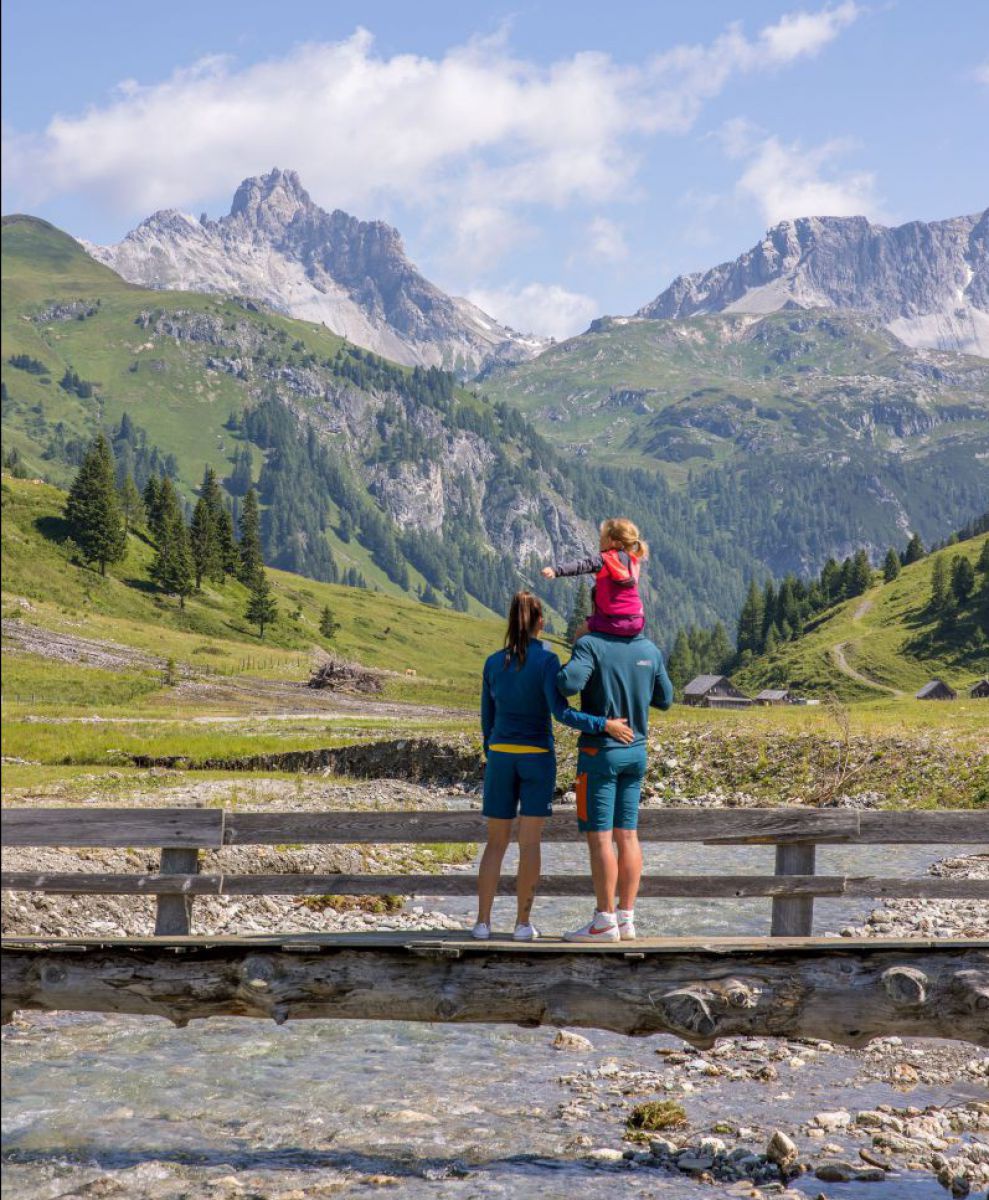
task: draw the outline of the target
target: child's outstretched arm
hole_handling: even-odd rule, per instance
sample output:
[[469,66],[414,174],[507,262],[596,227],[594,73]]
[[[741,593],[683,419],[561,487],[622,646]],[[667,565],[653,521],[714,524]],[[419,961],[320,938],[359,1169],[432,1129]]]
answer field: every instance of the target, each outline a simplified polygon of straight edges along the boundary
[[582,558],[564,561],[553,566],[543,568],[541,573],[545,578],[568,577],[589,574],[595,574],[601,570],[603,566],[602,555],[599,553]]

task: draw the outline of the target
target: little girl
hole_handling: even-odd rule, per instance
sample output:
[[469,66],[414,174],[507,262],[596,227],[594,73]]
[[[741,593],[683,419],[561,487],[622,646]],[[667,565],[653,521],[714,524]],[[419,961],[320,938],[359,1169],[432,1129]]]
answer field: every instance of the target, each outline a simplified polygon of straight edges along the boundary
[[576,634],[577,639],[588,631],[628,637],[640,635],[644,627],[644,611],[638,588],[641,563],[648,558],[648,546],[640,537],[637,526],[626,518],[611,518],[600,525],[600,554],[543,568],[542,575],[547,579],[588,574],[596,574],[595,586],[592,591],[592,614]]

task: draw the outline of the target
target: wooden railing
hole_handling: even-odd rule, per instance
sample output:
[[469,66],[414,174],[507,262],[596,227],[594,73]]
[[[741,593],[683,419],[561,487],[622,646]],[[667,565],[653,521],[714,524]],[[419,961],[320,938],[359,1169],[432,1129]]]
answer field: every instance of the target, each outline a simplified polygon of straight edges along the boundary
[[[2,844],[6,847],[160,848],[158,874],[4,872],[0,878],[2,889],[69,894],[149,895],[157,898],[156,935],[185,935],[191,932],[191,908],[195,896],[419,894],[461,896],[474,894],[477,877],[463,874],[200,874],[200,851],[247,845],[470,843],[484,841],[485,821],[478,812],[244,812],[215,809],[175,809],[15,808],[2,812]],[[647,875],[642,879],[641,897],[772,898],[772,936],[811,936],[815,897],[868,897],[989,898],[989,880],[930,877],[915,878],[857,877],[815,874],[815,847],[819,844],[957,844],[989,846],[989,812],[943,811],[904,812],[780,808],[772,809],[648,809],[640,812],[639,837],[646,842],[718,845],[776,845],[775,875]],[[591,883],[586,875],[546,875],[538,887],[543,895],[591,896]],[[554,843],[583,841],[572,811],[561,810],[546,822],[543,840]],[[514,892],[514,877],[500,879],[499,895]]]

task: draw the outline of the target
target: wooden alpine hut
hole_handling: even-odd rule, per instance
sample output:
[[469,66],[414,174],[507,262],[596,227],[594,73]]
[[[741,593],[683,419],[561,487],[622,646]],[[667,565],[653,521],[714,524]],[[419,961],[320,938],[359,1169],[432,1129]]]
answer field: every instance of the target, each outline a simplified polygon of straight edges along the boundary
[[916,694],[916,698],[920,700],[954,700],[958,697],[956,692],[940,679],[932,679],[921,688]]

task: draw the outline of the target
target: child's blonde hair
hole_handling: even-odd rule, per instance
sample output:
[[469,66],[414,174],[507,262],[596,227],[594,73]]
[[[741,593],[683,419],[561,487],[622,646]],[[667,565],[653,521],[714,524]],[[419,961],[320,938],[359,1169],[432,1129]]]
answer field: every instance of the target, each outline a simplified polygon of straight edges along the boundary
[[606,537],[620,548],[642,560],[648,559],[649,554],[648,545],[641,537],[637,526],[630,520],[626,518],[611,518],[602,522],[600,528],[601,537]]

